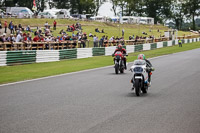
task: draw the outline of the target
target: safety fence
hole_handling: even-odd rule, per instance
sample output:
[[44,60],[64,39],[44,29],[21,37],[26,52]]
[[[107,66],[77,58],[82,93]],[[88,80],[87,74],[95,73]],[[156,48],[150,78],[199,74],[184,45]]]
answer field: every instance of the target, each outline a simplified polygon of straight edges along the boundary
[[[116,46],[110,46],[112,47],[92,48],[81,48],[54,50],[31,50],[11,51],[0,51],[0,66],[14,65],[25,64],[35,63],[46,62],[50,62],[63,60],[68,59],[78,59],[91,57],[96,56],[102,56],[106,55],[107,56],[112,55],[114,51],[116,48]],[[138,45],[129,45],[123,46],[127,51],[127,53],[132,53],[140,51],[152,50],[154,49],[172,46],[178,44],[178,40],[174,40],[170,41],[160,42],[154,43],[150,43]],[[200,38],[194,38],[192,39],[182,39],[182,43],[200,42]]]

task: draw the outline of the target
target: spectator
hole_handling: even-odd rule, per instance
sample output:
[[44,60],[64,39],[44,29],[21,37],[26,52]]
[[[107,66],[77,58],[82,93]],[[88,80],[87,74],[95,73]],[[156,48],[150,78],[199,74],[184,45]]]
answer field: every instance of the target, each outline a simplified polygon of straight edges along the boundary
[[0,35],[0,42],[4,42],[3,37],[3,35]]
[[22,42],[23,41],[22,32],[21,32],[17,35],[16,42]]
[[34,42],[38,42],[39,40],[39,36],[37,34],[33,39]]
[[104,29],[102,29],[102,33],[104,33]]
[[31,31],[29,24],[26,28],[26,31],[32,32]]
[[53,25],[53,29],[56,30],[56,27],[57,23],[54,19]]
[[90,31],[89,36],[89,37],[93,37],[92,33]]
[[48,27],[48,22],[46,20],[46,23],[44,25],[47,29]]
[[11,35],[12,34],[14,34],[14,27],[13,22],[10,26]]
[[87,36],[88,35],[84,34],[82,39],[83,43],[82,41],[83,47],[84,49],[86,46]]
[[5,32],[3,33],[7,33],[7,21],[4,22]]
[[10,34],[10,35],[7,39],[8,42],[15,42],[16,40],[16,39],[13,34]]
[[114,36],[113,36],[108,40],[110,41],[114,41]]
[[8,27],[10,30],[11,25],[13,24],[11,20]]
[[123,28],[122,30],[122,36],[124,36],[124,34],[125,30]]
[[7,41],[6,37],[6,33],[3,33],[3,38],[2,36],[3,42],[5,42]]
[[133,41],[134,39],[134,34],[132,37]]
[[20,31],[24,31],[24,30],[21,24],[20,25],[19,23],[18,28],[22,30]]
[[94,35],[93,40],[94,47],[95,47],[99,46],[97,44],[98,37],[97,39],[96,35]]
[[97,29],[96,27],[95,32],[100,32],[98,28]]
[[102,37],[99,42],[99,47],[103,47],[104,45],[104,40],[105,36],[102,36]]
[[131,34],[129,37],[129,40],[132,40]]

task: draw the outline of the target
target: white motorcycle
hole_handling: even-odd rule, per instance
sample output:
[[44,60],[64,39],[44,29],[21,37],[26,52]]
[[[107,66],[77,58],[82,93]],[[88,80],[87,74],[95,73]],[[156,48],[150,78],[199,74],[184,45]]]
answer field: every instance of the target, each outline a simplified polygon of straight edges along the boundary
[[145,66],[147,66],[146,61],[142,60],[135,60],[133,65],[130,69],[130,70],[133,74],[133,78],[131,79],[131,83],[133,83],[133,89],[135,89],[135,92],[137,96],[140,96],[141,94],[141,92],[146,93],[147,93],[148,89],[149,86],[150,88],[149,76],[150,78],[149,74],[152,75],[151,71],[154,71],[154,68],[149,68]]

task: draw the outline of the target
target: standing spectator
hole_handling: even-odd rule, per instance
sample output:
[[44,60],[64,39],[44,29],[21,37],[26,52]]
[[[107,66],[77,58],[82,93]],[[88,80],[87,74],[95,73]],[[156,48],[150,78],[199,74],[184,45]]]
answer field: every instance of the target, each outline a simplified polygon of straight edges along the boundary
[[97,39],[96,35],[94,35],[93,40],[94,47],[97,47]]
[[22,42],[23,41],[22,32],[19,33],[21,34],[18,34],[16,38],[16,42]]
[[5,21],[4,24],[5,29],[5,33],[7,33],[7,21]]
[[104,45],[104,37],[106,36],[102,36],[102,37],[99,42],[99,47],[103,47]]
[[57,23],[54,19],[53,25],[53,29],[56,30],[56,27]]
[[178,40],[179,46],[180,47],[182,47],[182,43],[181,39]]
[[11,20],[8,26],[9,30],[12,24],[13,24]]
[[10,26],[11,35],[12,34],[14,34],[14,27],[13,22]]
[[87,39],[87,35],[85,34],[84,34],[82,39],[83,43],[81,44],[83,44],[83,48],[85,48]]
[[122,30],[122,36],[124,36],[124,34],[125,30],[123,28]]

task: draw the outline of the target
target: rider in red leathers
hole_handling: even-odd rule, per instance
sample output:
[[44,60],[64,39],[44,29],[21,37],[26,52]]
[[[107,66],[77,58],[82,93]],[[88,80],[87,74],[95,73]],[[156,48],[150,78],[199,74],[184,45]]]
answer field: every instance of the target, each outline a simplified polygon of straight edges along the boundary
[[123,45],[119,44],[116,50],[115,50],[113,55],[118,51],[122,52],[123,56],[124,54],[123,62],[124,60],[125,69],[127,69],[126,64],[126,56],[125,58],[126,54],[126,49],[122,48],[122,46]]

